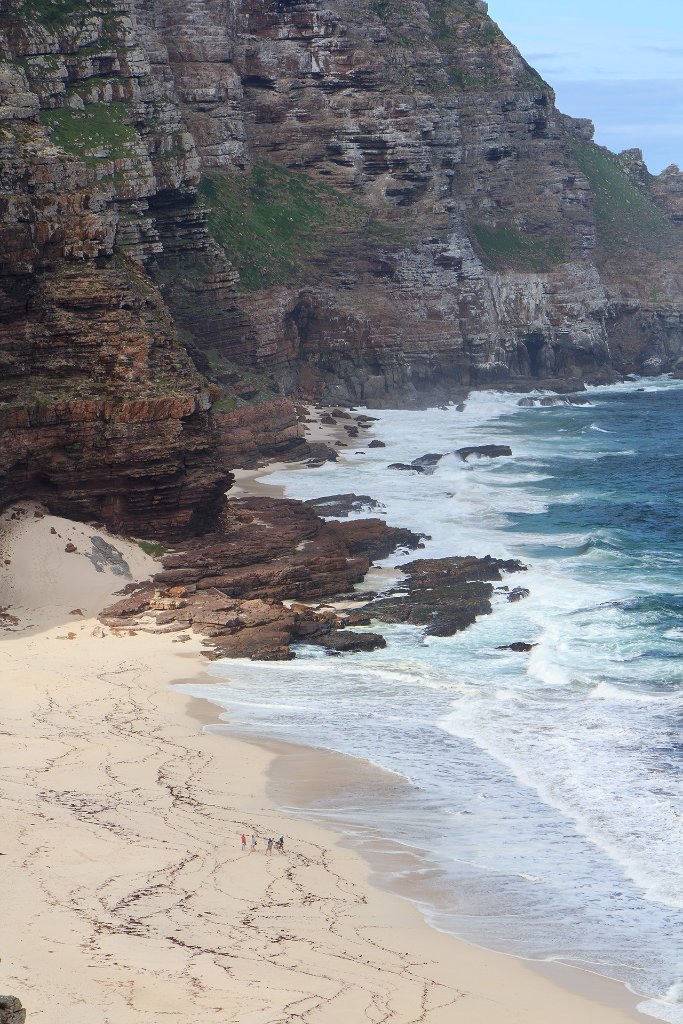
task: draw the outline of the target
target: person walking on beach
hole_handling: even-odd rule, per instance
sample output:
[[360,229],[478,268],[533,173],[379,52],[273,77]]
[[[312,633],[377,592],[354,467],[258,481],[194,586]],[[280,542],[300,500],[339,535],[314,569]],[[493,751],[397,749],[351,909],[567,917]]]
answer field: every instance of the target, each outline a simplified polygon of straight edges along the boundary
[[255,849],[257,844],[256,837],[252,834],[251,839],[250,853],[253,853]]
[[241,838],[241,843],[242,851],[245,852],[247,848],[247,844],[246,835],[242,833]]
[[275,846],[281,854],[284,853],[284,837],[281,835],[277,841],[276,840]]
[[269,838],[267,842],[267,846],[266,853],[267,856],[272,856],[273,843],[273,839]]

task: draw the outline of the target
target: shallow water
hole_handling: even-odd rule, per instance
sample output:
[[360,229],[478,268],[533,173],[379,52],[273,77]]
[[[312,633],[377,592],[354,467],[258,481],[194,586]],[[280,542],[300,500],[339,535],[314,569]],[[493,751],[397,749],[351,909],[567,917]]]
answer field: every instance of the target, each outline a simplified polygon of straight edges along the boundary
[[[523,955],[581,964],[621,980],[652,999],[642,1008],[666,1020],[683,1022],[683,730],[683,383],[659,380],[590,390],[591,405],[523,408],[515,395],[482,393],[471,396],[463,414],[454,409],[381,413],[373,431],[388,447],[345,453],[338,464],[269,476],[298,499],[354,490],[382,500],[388,521],[432,535],[422,556],[472,554],[522,558],[530,570],[504,582],[530,588],[530,598],[515,605],[498,595],[493,614],[454,638],[424,638],[419,628],[386,625],[387,650],[329,659],[309,647],[295,662],[264,666],[234,661],[214,663],[212,699],[230,709],[232,728],[248,735],[268,735],[364,757],[405,776],[410,782],[391,803],[365,795],[361,805],[330,808],[338,818],[380,827],[398,841],[427,852],[433,865],[422,889],[424,910],[435,924],[473,942]],[[463,462],[453,455],[443,459],[432,477],[388,471],[388,463],[488,442],[511,444],[514,458]],[[529,656],[495,649],[518,639],[538,644]],[[404,553],[385,560],[388,566],[415,557]]]

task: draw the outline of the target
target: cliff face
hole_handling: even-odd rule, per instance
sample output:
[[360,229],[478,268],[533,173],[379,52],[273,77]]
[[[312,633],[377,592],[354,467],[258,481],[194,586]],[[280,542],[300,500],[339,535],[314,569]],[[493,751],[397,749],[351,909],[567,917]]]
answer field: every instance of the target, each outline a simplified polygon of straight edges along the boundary
[[[0,19],[0,51],[11,58],[2,65],[0,114],[2,305],[0,313],[1,403],[3,497],[8,501],[31,493],[65,514],[104,520],[115,528],[145,532],[152,521],[165,534],[200,528],[224,489],[226,474],[213,467],[208,388],[180,342],[176,324],[141,264],[164,248],[164,232],[170,229],[187,252],[210,244],[193,199],[200,168],[191,137],[154,82],[125,5],[107,2],[94,6],[72,2],[53,4],[6,4]],[[173,227],[154,216],[172,198],[177,212]]]
[[237,304],[244,313],[245,333],[232,352],[238,361],[276,369],[285,386],[344,400],[378,403],[418,390],[520,377],[582,377],[614,365],[620,370],[670,368],[681,356],[683,285],[679,270],[683,237],[663,209],[678,187],[672,177],[634,179],[616,158],[593,144],[591,122],[570,120],[556,110],[553,93],[494,24],[481,0],[333,0],[325,5],[274,0],[180,4],[175,0],[152,0],[156,52],[165,53],[183,115],[195,136],[204,171],[201,189],[209,210],[209,227],[240,275]]
[[591,126],[559,115],[550,89],[497,29],[480,0],[333,0],[325,4],[272,0],[0,0],[0,361],[0,472],[5,500],[39,495],[58,513],[98,518],[121,530],[173,534],[201,529],[210,519],[230,475],[220,467],[240,446],[291,444],[294,414],[281,392],[374,403],[515,377],[579,377],[609,370],[676,368],[682,357],[681,190],[677,168],[654,179],[629,156],[615,157],[591,143]]
[[[0,472],[3,501],[35,495],[61,514],[102,520],[115,529],[169,536],[202,530],[211,520],[231,477],[219,455],[225,443],[209,410],[226,388],[209,383],[188,353],[194,335],[207,346],[230,346],[230,330],[243,330],[231,298],[237,275],[209,235],[196,197],[201,164],[170,84],[154,71],[155,52],[144,48],[146,34],[127,3],[110,0],[94,5],[76,0],[29,0],[0,6],[0,168],[0,363]],[[181,265],[185,274],[180,286],[175,279]],[[196,361],[210,373],[206,355]]]

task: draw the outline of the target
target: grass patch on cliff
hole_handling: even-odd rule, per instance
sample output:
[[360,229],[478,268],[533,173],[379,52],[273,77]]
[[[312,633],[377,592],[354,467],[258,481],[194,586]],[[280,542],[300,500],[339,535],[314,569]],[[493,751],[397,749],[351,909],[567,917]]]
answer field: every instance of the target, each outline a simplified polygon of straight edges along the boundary
[[594,211],[599,244],[609,253],[631,249],[646,250],[658,256],[668,256],[681,251],[683,235],[648,195],[646,187],[640,188],[626,174],[619,162],[619,158],[607,149],[590,142],[575,140],[572,144],[574,158],[587,178],[595,198]]
[[135,155],[135,147],[139,140],[134,128],[126,122],[126,105],[122,102],[86,104],[83,110],[66,107],[41,111],[40,118],[42,124],[50,133],[55,144],[68,153],[78,157],[90,166],[95,166],[101,159],[124,159]]
[[93,4],[92,0],[23,0],[22,13],[28,18],[41,24],[50,30],[57,30],[74,22],[78,23],[86,17],[104,16],[116,11],[121,12],[122,5],[111,0],[97,0]]
[[544,272],[561,262],[565,256],[559,243],[534,240],[530,238],[514,227],[504,226],[492,228],[474,221],[470,226],[476,249],[486,267],[493,271],[511,270]]
[[258,163],[249,174],[208,173],[203,178],[199,188],[209,210],[208,221],[210,230],[240,274],[242,286],[249,290],[302,281],[321,259],[361,241],[387,245],[400,241],[403,236],[402,230],[373,219],[362,207],[322,181],[302,172],[295,172],[264,160]]
[[229,412],[244,406],[266,403],[279,397],[277,385],[273,377],[267,373],[236,363],[214,349],[201,349],[202,356],[207,360],[208,368],[206,375],[225,389],[224,393],[211,407],[217,411]]
[[499,89],[509,85],[516,87],[522,85],[533,90],[546,87],[542,77],[521,56],[521,74],[518,66],[513,72],[509,65],[510,43],[496,22],[473,0],[425,0],[434,38],[443,56],[449,84],[454,89],[466,91],[478,91],[492,88]]
[[144,553],[154,558],[160,558],[165,554],[167,549],[161,544],[157,542],[143,541],[139,541],[138,545]]

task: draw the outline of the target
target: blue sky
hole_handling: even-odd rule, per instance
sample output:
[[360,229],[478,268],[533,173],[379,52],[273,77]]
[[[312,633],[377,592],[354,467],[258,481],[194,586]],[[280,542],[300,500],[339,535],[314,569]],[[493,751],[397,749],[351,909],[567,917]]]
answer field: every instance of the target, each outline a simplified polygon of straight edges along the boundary
[[637,146],[642,149],[651,172],[657,173],[672,162],[683,166],[683,0],[502,0],[489,0],[489,13],[530,62],[556,90],[559,109],[575,116],[589,117],[596,123],[596,141],[616,151]]

